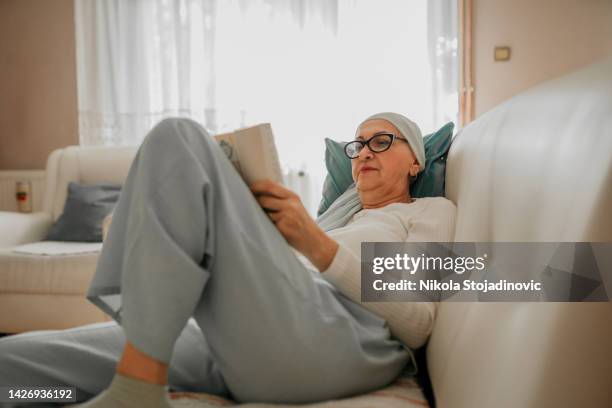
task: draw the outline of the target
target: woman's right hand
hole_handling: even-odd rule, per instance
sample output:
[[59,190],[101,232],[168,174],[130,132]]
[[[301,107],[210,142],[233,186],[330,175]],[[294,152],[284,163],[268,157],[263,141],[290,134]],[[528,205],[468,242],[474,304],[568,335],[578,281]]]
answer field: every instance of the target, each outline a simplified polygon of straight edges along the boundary
[[258,202],[290,245],[306,257],[322,272],[330,265],[338,249],[338,244],[321,229],[307,212],[298,195],[278,183],[268,180],[253,182],[249,187],[254,194]]

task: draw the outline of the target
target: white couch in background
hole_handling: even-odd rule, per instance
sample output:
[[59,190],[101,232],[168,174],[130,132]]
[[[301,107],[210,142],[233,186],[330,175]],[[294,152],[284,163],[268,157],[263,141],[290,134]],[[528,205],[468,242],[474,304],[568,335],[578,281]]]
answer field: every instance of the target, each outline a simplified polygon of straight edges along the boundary
[[[68,255],[40,255],[16,253],[14,249],[24,244],[37,242],[43,240],[53,223],[62,213],[67,193],[67,186],[70,181],[83,183],[108,182],[123,183],[136,151],[134,147],[86,147],[71,146],[53,151],[47,160],[45,193],[43,211],[30,214],[0,212],[0,332],[13,333],[32,330],[66,328],[93,322],[106,321],[108,317],[83,297],[94,273],[99,252]],[[77,243],[68,246],[76,247]]]

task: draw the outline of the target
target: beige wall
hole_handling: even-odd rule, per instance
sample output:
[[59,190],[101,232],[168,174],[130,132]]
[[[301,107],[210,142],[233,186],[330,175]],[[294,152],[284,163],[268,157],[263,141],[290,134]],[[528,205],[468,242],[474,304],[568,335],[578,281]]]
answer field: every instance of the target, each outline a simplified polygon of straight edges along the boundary
[[[534,85],[585,66],[612,53],[612,0],[474,0],[474,60],[475,110],[477,116],[512,96]],[[507,62],[493,62],[493,54],[495,45],[507,45],[511,47],[511,59]]]
[[41,169],[45,167],[47,155],[55,148],[78,143],[74,20],[73,15],[73,0],[0,0],[0,170],[11,169]]

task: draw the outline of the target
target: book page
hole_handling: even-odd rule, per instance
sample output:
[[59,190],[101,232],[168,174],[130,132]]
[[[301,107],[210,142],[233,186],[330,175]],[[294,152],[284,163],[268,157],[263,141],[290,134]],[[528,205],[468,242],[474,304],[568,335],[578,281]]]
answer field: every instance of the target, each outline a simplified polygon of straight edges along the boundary
[[277,182],[282,183],[282,174],[277,151],[271,126],[268,122],[250,127],[239,129],[231,133],[221,134],[214,137],[247,184],[251,183],[258,180],[267,179]]

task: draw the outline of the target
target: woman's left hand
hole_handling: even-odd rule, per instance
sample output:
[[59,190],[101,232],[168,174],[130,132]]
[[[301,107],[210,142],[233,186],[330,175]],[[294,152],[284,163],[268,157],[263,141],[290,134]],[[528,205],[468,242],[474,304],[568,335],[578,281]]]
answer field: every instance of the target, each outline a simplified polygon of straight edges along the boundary
[[289,244],[305,256],[322,272],[330,265],[337,251],[338,244],[323,231],[310,216],[300,200],[299,196],[279,183],[268,180],[253,182],[249,187],[257,200],[279,231],[285,238]]

